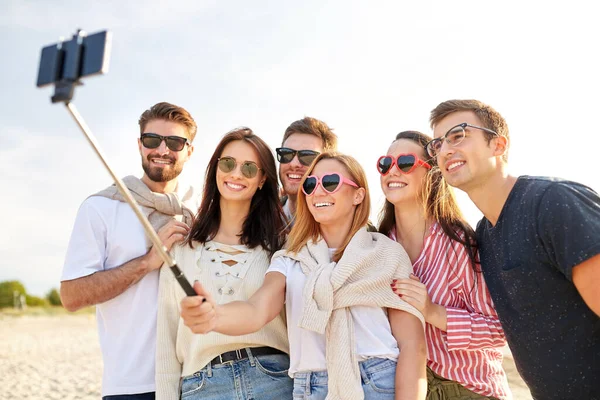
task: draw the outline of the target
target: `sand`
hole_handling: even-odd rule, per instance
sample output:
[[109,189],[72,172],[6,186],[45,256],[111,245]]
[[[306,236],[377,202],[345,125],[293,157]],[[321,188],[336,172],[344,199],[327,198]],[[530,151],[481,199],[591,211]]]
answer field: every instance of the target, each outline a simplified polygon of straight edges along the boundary
[[102,363],[94,315],[60,315],[51,316],[0,317],[0,399],[18,400],[23,399],[99,399],[101,395],[101,387]]
[[[99,348],[95,317],[90,315],[23,316],[18,317],[0,315],[0,400],[41,399],[82,399],[86,400],[99,399],[101,395],[102,362]],[[506,349],[505,365],[513,395],[515,400],[531,400],[528,389],[517,374],[510,352]]]

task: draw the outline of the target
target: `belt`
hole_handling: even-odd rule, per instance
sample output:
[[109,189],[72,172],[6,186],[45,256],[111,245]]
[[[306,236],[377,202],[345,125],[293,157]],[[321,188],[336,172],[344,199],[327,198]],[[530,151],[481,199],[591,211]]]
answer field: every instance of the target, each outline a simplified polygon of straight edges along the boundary
[[[213,366],[227,362],[242,360],[250,357],[246,348],[241,349],[235,350],[223,353],[211,360],[210,364]],[[282,354],[286,355],[287,354],[275,348],[267,347],[258,347],[249,349],[254,357],[259,356],[271,355]]]

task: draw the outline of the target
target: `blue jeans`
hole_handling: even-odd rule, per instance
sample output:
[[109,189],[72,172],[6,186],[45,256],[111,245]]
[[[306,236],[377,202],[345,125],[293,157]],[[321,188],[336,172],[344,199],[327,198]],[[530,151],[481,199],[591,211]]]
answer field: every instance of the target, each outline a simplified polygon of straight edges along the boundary
[[[372,358],[359,362],[362,385],[365,397],[365,400],[394,400],[395,392],[395,382],[396,362],[388,359],[378,358]],[[324,400],[328,392],[328,376],[326,371],[319,371],[315,372],[303,372],[295,373],[294,377],[293,400]]]
[[254,357],[250,354],[249,358],[241,360],[227,362],[213,366],[209,364],[201,370],[190,376],[184,377],[181,387],[181,399],[190,400],[249,400],[253,399],[270,400],[283,400],[292,398],[293,380],[288,376],[289,362],[289,356],[281,354]]
[[102,397],[102,400],[155,400],[155,392],[147,392],[149,393],[136,394],[118,395],[114,395],[106,396]]

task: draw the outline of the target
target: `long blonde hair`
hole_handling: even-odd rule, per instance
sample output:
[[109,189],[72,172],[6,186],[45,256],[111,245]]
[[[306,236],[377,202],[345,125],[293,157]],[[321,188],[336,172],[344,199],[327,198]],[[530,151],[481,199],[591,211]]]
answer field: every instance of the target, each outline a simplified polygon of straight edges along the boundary
[[[307,171],[302,180],[301,186],[307,177],[311,174],[315,167],[321,160],[330,159],[337,161],[345,167],[349,174],[348,178],[355,182],[360,187],[365,189],[365,195],[363,201],[356,206],[350,230],[342,245],[336,251],[333,256],[333,261],[339,261],[346,247],[356,232],[363,227],[367,225],[370,211],[370,199],[368,185],[365,172],[357,160],[350,156],[334,152],[324,152],[315,159]],[[288,251],[296,253],[310,240],[317,241],[321,237],[319,223],[315,221],[306,204],[306,196],[300,187],[298,193],[298,197],[296,211],[296,220],[288,238],[287,247]]]

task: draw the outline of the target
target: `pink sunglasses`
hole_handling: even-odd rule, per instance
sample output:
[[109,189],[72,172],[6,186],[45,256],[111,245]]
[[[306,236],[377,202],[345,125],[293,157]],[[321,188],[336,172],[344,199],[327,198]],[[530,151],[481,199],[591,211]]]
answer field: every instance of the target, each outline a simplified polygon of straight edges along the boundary
[[403,153],[405,154],[400,154],[396,157],[388,155],[380,157],[377,162],[377,168],[379,173],[384,176],[388,174],[395,164],[401,174],[411,174],[417,167],[421,166],[427,169],[433,168],[426,162],[422,160],[414,153]]
[[325,191],[332,194],[338,191],[342,186],[342,184],[347,184],[354,187],[358,188],[359,186],[354,182],[344,177],[338,173],[328,173],[330,174],[325,174],[320,177],[313,175],[308,176],[304,181],[302,185],[302,190],[306,196],[310,196],[314,193],[318,186],[320,184]]

